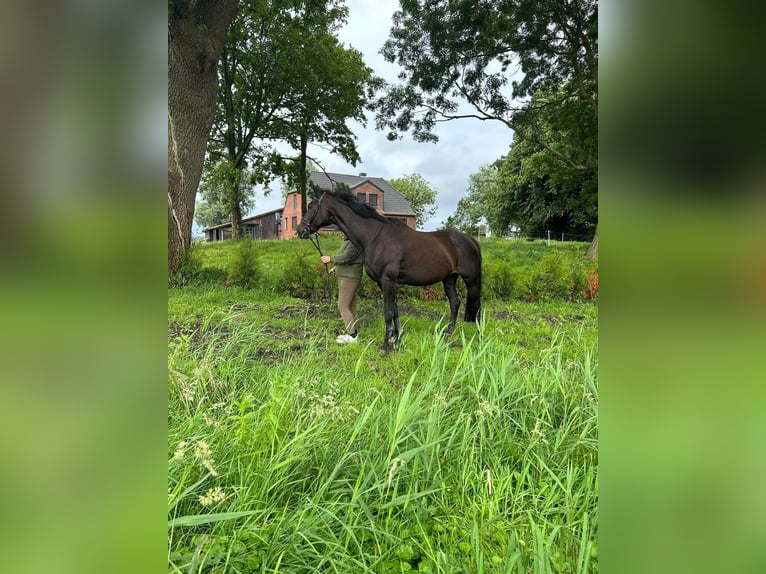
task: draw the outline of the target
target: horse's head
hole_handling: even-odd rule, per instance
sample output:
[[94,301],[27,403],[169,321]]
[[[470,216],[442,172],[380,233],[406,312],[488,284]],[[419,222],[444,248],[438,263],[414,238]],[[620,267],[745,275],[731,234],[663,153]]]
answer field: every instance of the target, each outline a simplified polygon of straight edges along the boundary
[[309,238],[311,234],[316,232],[322,227],[330,223],[328,219],[327,211],[322,204],[327,192],[323,191],[314,185],[314,191],[313,195],[314,199],[308,204],[306,213],[302,218],[300,223],[297,228],[298,236],[303,239]]

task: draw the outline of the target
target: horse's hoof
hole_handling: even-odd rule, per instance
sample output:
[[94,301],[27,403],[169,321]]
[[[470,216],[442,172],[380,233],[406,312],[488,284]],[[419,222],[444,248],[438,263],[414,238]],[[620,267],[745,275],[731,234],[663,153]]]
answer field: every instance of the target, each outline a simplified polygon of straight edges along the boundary
[[382,345],[381,350],[384,352],[388,352],[392,350],[398,350],[400,346],[400,342],[396,340],[388,340]]

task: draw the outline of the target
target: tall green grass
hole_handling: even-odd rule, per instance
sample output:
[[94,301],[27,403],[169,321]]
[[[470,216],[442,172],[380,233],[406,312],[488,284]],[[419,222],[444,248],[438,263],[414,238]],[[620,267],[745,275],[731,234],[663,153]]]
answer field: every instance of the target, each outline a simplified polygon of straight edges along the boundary
[[[296,239],[285,241],[231,241],[196,244],[185,267],[177,280],[178,284],[218,284],[247,286],[266,295],[286,293],[294,297],[306,299],[319,299],[325,296],[326,269],[319,261],[319,255],[310,242]],[[483,260],[483,298],[489,300],[543,302],[557,300],[580,301],[585,297],[597,265],[584,259],[589,244],[572,242],[528,242],[521,239],[506,240],[493,238],[481,240]],[[399,287],[401,297],[411,299],[434,299],[443,297],[443,287],[438,284],[427,288]],[[322,235],[321,246],[324,254],[331,254],[339,248],[341,240],[337,235]],[[360,287],[361,296],[380,299],[380,289],[366,276]],[[465,301],[464,284],[459,280],[457,288]]]
[[452,339],[443,340],[444,321],[414,318],[406,323],[403,350],[385,355],[378,350],[383,321],[372,319],[371,335],[355,346],[338,347],[327,333],[338,320],[329,301],[324,315],[306,305],[247,300],[247,291],[190,288],[171,291],[171,317],[186,325],[172,336],[169,348],[168,564],[171,572],[512,572],[597,572],[597,376],[596,307],[591,304],[560,304],[535,315],[532,307],[488,305],[480,326],[460,324]]

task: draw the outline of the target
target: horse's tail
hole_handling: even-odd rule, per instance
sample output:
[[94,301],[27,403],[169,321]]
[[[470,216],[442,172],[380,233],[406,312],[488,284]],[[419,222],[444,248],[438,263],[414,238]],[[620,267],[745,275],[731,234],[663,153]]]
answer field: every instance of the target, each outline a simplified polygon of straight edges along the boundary
[[463,277],[467,290],[467,298],[465,314],[465,320],[469,322],[474,322],[477,320],[481,305],[482,269],[482,255],[478,241],[474,237],[467,236],[473,245],[476,253],[472,273],[464,276]]

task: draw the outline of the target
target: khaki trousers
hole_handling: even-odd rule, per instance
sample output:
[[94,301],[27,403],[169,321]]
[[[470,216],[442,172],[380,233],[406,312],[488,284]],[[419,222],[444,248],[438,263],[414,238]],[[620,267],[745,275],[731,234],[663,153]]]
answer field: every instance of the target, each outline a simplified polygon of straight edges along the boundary
[[346,334],[352,334],[356,332],[356,319],[357,315],[356,311],[357,289],[362,279],[355,279],[338,276],[338,308],[346,329]]

